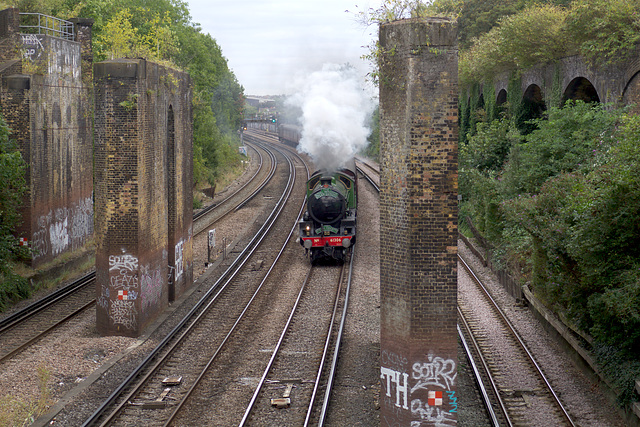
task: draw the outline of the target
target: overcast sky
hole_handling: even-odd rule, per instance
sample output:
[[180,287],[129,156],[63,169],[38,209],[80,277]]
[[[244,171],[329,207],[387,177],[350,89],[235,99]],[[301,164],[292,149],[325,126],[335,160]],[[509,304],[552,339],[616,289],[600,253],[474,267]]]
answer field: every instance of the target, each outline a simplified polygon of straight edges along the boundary
[[378,8],[381,0],[278,0],[187,0],[193,21],[200,24],[203,32],[211,35],[217,42],[240,84],[244,86],[246,95],[268,95],[289,94],[293,91],[292,82],[302,74],[307,74],[320,69],[324,63],[351,64],[357,68],[363,79],[370,68],[369,64],[359,57],[368,51],[364,46],[370,45],[377,35],[377,26],[366,28],[356,21],[355,12],[371,7]]

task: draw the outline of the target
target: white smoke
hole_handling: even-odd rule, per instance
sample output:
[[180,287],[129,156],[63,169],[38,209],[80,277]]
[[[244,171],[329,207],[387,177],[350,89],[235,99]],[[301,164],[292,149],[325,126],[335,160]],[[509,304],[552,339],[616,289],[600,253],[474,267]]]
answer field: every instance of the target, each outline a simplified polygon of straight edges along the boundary
[[374,107],[373,102],[362,87],[362,79],[353,67],[333,64],[324,64],[321,71],[317,71],[296,82],[298,90],[287,102],[302,108],[302,116],[299,120],[302,126],[301,139],[297,150],[310,155],[318,168],[332,171],[342,167],[362,149],[368,144],[367,138],[371,131],[367,125]]

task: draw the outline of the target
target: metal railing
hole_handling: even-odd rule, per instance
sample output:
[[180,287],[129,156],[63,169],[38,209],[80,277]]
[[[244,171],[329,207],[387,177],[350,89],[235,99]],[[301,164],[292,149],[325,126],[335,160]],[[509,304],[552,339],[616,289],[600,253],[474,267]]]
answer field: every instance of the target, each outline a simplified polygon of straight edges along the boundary
[[75,40],[74,25],[72,22],[38,13],[20,13],[20,32],[24,34],[42,34],[73,41]]

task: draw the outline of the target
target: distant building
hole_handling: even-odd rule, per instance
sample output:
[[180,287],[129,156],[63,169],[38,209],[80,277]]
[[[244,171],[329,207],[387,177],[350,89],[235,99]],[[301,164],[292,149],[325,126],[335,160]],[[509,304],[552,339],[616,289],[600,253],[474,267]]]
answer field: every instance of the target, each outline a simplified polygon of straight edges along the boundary
[[253,107],[260,109],[264,109],[271,108],[275,107],[275,101],[270,99],[254,97],[246,97],[245,100],[247,104]]
[[260,99],[259,98],[247,97],[246,96],[245,101],[248,105],[253,107],[258,108],[260,103]]

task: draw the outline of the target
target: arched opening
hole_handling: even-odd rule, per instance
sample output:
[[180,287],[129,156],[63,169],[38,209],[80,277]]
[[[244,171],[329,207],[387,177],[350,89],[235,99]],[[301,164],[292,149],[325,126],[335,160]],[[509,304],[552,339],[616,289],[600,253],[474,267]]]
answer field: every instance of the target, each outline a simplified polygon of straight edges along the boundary
[[473,112],[474,116],[473,121],[474,125],[473,133],[475,133],[475,127],[477,123],[485,120],[487,115],[485,108],[485,102],[484,97],[482,93],[480,93],[477,103]]
[[501,89],[498,93],[497,95],[496,102],[496,118],[498,118],[502,117],[502,116],[505,111],[507,107],[506,102],[507,104],[507,92],[505,89]]
[[182,251],[178,248],[176,236],[177,203],[176,192],[175,136],[175,127],[174,112],[172,106],[168,106],[166,134],[167,172],[166,186],[167,190],[167,206],[168,237],[167,246],[169,270],[169,279],[168,296],[169,302],[174,302],[176,294],[176,284],[181,278],[183,272],[182,261]]
[[562,102],[564,104],[568,100],[579,100],[587,103],[596,102],[600,102],[600,99],[596,90],[589,80],[583,77],[579,77],[572,80],[564,91]]
[[536,129],[536,125],[529,122],[531,120],[541,118],[546,108],[541,90],[539,86],[532,84],[526,90],[523,96],[521,104],[516,113],[516,125],[520,131],[522,133],[526,135]]
[[627,84],[623,92],[622,99],[623,104],[632,106],[631,112],[634,114],[640,114],[640,71],[639,73],[634,74]]
[[507,99],[507,92],[505,89],[501,89],[498,93],[496,100],[496,104],[497,106],[501,106],[502,104],[506,103]]

